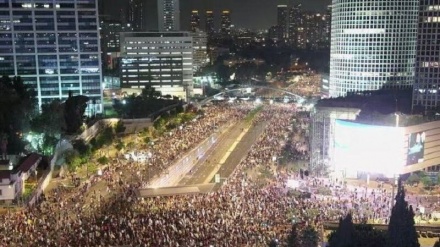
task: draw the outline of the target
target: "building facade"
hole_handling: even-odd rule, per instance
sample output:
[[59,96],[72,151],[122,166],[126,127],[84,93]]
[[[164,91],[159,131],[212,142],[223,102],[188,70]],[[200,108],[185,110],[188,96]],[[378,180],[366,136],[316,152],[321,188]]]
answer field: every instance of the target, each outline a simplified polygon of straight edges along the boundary
[[205,29],[206,33],[210,36],[211,35],[215,32],[214,17],[214,12],[211,10],[207,10],[205,13]]
[[384,0],[369,2],[358,0],[333,0],[332,8],[331,35],[330,78],[330,93],[332,97],[344,96],[349,92],[376,90],[382,88],[405,88],[413,85],[415,73],[415,64],[419,0],[404,0],[400,1]]
[[120,32],[130,32],[135,31],[133,27],[130,23],[124,24],[119,21],[102,20],[100,23],[100,32],[102,56],[102,62],[103,70],[111,70],[119,68],[118,65],[118,59],[120,56]]
[[201,29],[200,25],[200,18],[199,11],[197,10],[192,10],[191,15],[191,31],[194,32],[195,32]]
[[231,14],[229,10],[223,10],[221,16],[221,32],[222,34],[227,36],[231,35]]
[[122,60],[120,65],[121,71],[121,87],[126,89],[141,90],[147,86],[153,86],[164,95],[170,95],[185,99],[192,94],[193,72],[193,38],[189,32],[134,32],[130,33],[121,33],[121,56]]
[[193,68],[194,72],[198,71],[203,67],[210,63],[209,62],[209,61],[207,49],[208,38],[205,32],[199,31],[192,33],[193,41]]
[[98,8],[96,0],[72,0],[68,2],[56,0],[22,1],[15,1],[5,0],[0,2],[0,57],[0,74],[10,76],[21,76],[25,83],[35,89],[37,93],[39,106],[55,99],[66,100],[70,91],[75,95],[85,95],[96,101],[96,111],[101,113],[102,91],[101,59],[100,52],[98,22]]
[[277,8],[277,25],[282,31],[282,37],[285,39],[287,39],[289,35],[289,17],[288,13],[289,13],[287,5],[278,5]]
[[159,31],[163,32],[166,31],[179,31],[180,29],[180,5],[179,0],[158,0],[158,16],[159,20],[158,21]]
[[416,71],[416,81],[414,86],[413,101],[413,109],[416,107],[420,107],[426,111],[433,110],[439,106],[440,96],[440,44],[438,41],[438,36],[440,33],[440,1],[436,0],[420,0],[419,22],[419,27],[417,48]]

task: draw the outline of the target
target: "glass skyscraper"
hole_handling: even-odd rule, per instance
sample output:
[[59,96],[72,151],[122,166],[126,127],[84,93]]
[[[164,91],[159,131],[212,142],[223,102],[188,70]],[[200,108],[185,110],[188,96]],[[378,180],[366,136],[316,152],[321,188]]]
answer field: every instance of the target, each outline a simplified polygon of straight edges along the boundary
[[357,0],[333,0],[332,9],[331,34],[330,79],[330,97],[344,96],[349,92],[376,90],[384,87],[403,88],[413,85],[415,77],[415,65],[419,0],[377,0],[373,1]]
[[97,0],[0,0],[0,75],[21,76],[26,84],[34,88],[38,94],[38,105],[48,103],[54,99],[60,99],[65,100],[71,91],[74,95],[85,95],[95,102],[95,111],[101,112],[102,93],[101,80],[101,63],[99,41]]

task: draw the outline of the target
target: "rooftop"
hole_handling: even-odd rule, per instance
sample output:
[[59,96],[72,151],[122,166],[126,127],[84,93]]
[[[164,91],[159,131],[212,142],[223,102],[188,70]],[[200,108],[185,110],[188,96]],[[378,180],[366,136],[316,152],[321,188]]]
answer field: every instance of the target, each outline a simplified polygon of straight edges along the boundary
[[332,98],[319,100],[315,106],[319,107],[346,108],[357,108],[361,110],[355,122],[387,126],[394,126],[396,122],[396,113],[399,114],[399,126],[410,126],[433,121],[437,121],[439,117],[434,114],[433,115],[421,114],[412,114],[412,88],[411,88],[401,90],[385,89],[374,91],[367,91],[359,93],[352,93],[344,97]]

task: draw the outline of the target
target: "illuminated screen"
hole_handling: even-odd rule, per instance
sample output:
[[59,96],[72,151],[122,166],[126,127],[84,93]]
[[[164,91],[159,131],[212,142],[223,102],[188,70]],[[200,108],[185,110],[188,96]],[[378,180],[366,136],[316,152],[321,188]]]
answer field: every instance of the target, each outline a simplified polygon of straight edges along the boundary
[[417,133],[413,133],[409,134],[408,141],[407,161],[407,165],[412,165],[418,163],[423,162],[425,141],[426,136],[425,132],[419,132]]
[[336,120],[334,136],[335,145],[332,159],[336,170],[340,171],[344,171],[348,174],[356,174],[360,172],[377,173],[392,177],[395,174],[399,173],[405,164],[406,155],[406,151],[404,147],[405,139],[404,130],[400,128],[384,126],[378,126],[355,123],[341,120]]

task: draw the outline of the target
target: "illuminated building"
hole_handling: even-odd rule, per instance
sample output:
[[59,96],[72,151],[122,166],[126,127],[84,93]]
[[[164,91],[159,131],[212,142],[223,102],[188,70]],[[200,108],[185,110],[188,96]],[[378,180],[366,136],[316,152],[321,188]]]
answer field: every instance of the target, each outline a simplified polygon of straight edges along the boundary
[[24,82],[36,90],[39,105],[48,103],[55,99],[66,100],[70,91],[75,95],[85,95],[96,102],[94,112],[101,112],[102,91],[101,58],[99,40],[97,0],[72,0],[68,2],[48,0],[41,0],[37,1],[1,1],[0,20],[0,75],[21,76]]
[[205,30],[208,35],[212,35],[213,34],[215,29],[214,22],[214,16],[213,11],[209,10],[205,12]]
[[113,69],[117,67],[117,58],[119,57],[120,49],[120,32],[129,32],[134,31],[132,26],[128,23],[129,24],[122,24],[121,22],[117,21],[104,20],[100,22],[100,33],[102,54],[103,60],[102,58],[102,63],[104,68]]
[[306,44],[304,28],[303,26],[304,22],[303,16],[301,10],[301,4],[296,4],[298,5],[293,5],[289,10],[289,40],[293,47],[298,48],[305,48]]
[[198,32],[194,32],[192,33],[193,41],[193,67],[194,71],[198,71],[201,68],[208,64],[209,62],[207,50],[207,36],[205,32],[199,31]]
[[382,0],[371,2],[367,2],[359,0],[333,0],[332,9],[331,34],[330,77],[330,97],[344,96],[349,92],[356,92],[370,90],[377,90],[381,88],[406,88],[412,86],[414,82],[417,31],[418,21],[418,0],[404,0],[400,1],[390,0]]
[[277,36],[281,36],[285,39],[287,39],[289,35],[289,25],[288,6],[286,5],[278,5],[277,8],[277,25],[281,31],[281,34]]
[[193,10],[191,13],[191,31],[193,32],[197,32],[195,31],[200,30],[200,18],[198,10]]
[[170,95],[185,99],[192,94],[193,72],[193,38],[189,32],[127,32],[121,34],[121,87],[126,89],[141,90],[147,86],[154,87],[164,95]]
[[158,13],[159,21],[158,25],[159,27],[159,31],[179,31],[180,29],[180,7],[179,0],[158,0]]
[[420,2],[419,21],[420,19],[419,27],[417,48],[416,71],[416,81],[414,86],[413,101],[413,107],[419,107],[427,111],[434,109],[439,106],[440,96],[440,47],[438,34],[440,33],[440,2],[435,0],[421,0]]
[[230,11],[228,10],[223,10],[221,16],[221,33],[228,36],[231,34],[231,18]]
[[[147,27],[146,28],[147,24],[146,19],[148,9],[146,7],[146,0],[129,0],[128,2],[127,17],[127,23],[131,24],[135,31],[145,31]],[[104,1],[98,0],[102,3]]]

